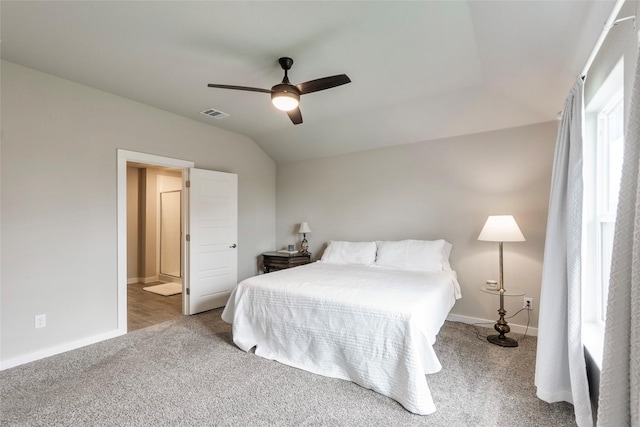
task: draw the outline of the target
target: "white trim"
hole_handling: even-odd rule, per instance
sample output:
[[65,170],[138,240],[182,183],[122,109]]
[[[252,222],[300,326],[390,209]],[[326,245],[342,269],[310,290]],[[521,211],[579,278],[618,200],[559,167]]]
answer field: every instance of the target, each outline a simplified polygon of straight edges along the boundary
[[[451,321],[459,322],[467,324],[486,324],[480,326],[491,328],[493,324],[495,324],[496,320],[492,320],[472,317],[454,314],[449,314],[446,320]],[[511,332],[517,333],[524,334],[526,329],[527,329],[526,325],[521,325],[508,322],[509,327],[511,328]],[[527,331],[527,335],[532,336],[538,336],[538,328],[534,328],[530,326]]]
[[150,154],[118,149],[118,158],[124,158],[128,161],[132,162],[136,162],[158,166],[162,166],[185,169],[186,168],[192,168],[196,166],[193,161],[177,159]]
[[120,330],[114,330],[103,334],[97,335],[72,342],[48,348],[31,353],[26,354],[2,361],[0,361],[0,371],[4,370],[45,358],[93,344],[122,335],[127,332],[125,327],[125,332],[121,332]]
[[[136,162],[158,166],[163,166],[183,169],[185,171],[196,166],[193,161],[177,159],[150,154],[118,149],[117,152],[117,231],[118,241],[117,246],[118,250],[117,257],[118,271],[117,275],[118,281],[118,296],[117,300],[118,316],[118,325],[117,330],[119,334],[123,334],[127,332],[127,220],[126,204],[127,182],[127,162]],[[183,172],[183,177],[187,174]]]
[[159,281],[166,282],[177,283],[181,283],[183,282],[183,278],[181,277],[172,276],[161,274],[159,276],[158,275]]

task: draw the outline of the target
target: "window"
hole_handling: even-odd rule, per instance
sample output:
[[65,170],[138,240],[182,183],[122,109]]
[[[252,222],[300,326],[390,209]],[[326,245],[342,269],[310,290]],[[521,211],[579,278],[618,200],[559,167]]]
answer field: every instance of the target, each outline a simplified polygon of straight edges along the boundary
[[624,139],[623,131],[624,123],[623,63],[622,58],[601,86],[585,110],[584,169],[583,296],[584,341],[593,358],[600,362],[603,342],[614,230],[622,166]]
[[623,148],[623,129],[624,125],[622,88],[619,88],[610,101],[598,114],[597,137],[596,180],[597,184],[596,191],[596,213],[598,228],[597,240],[599,276],[598,291],[598,320],[604,322],[606,314],[606,307],[615,221],[622,166]]

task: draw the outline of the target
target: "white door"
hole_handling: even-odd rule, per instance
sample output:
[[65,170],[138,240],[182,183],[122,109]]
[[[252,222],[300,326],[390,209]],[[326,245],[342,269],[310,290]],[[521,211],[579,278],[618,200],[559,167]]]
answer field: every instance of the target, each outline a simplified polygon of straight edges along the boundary
[[226,305],[230,292],[237,283],[237,174],[189,168],[188,205],[188,239],[186,243],[186,265],[184,313],[194,314]]

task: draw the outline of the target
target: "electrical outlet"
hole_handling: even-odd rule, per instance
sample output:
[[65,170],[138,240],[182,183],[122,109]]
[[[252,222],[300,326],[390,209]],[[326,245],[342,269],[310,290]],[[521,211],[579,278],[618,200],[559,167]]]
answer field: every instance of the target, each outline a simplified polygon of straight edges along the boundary
[[529,297],[524,297],[524,303],[523,308],[525,308],[529,310],[532,310],[533,308],[533,298]]
[[46,327],[46,314],[35,315],[35,328],[41,328]]

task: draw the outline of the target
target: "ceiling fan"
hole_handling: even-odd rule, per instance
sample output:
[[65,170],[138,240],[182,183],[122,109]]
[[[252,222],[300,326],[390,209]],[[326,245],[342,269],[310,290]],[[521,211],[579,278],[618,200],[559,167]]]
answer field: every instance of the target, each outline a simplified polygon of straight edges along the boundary
[[286,57],[279,58],[279,63],[284,71],[284,77],[281,83],[277,84],[270,89],[266,89],[233,85],[209,84],[207,87],[248,91],[270,93],[273,105],[277,108],[287,113],[294,125],[299,124],[303,122],[301,113],[299,107],[300,96],[306,94],[328,89],[352,82],[347,75],[343,74],[326,77],[309,81],[295,85],[291,84],[287,74],[293,64],[293,59]]

